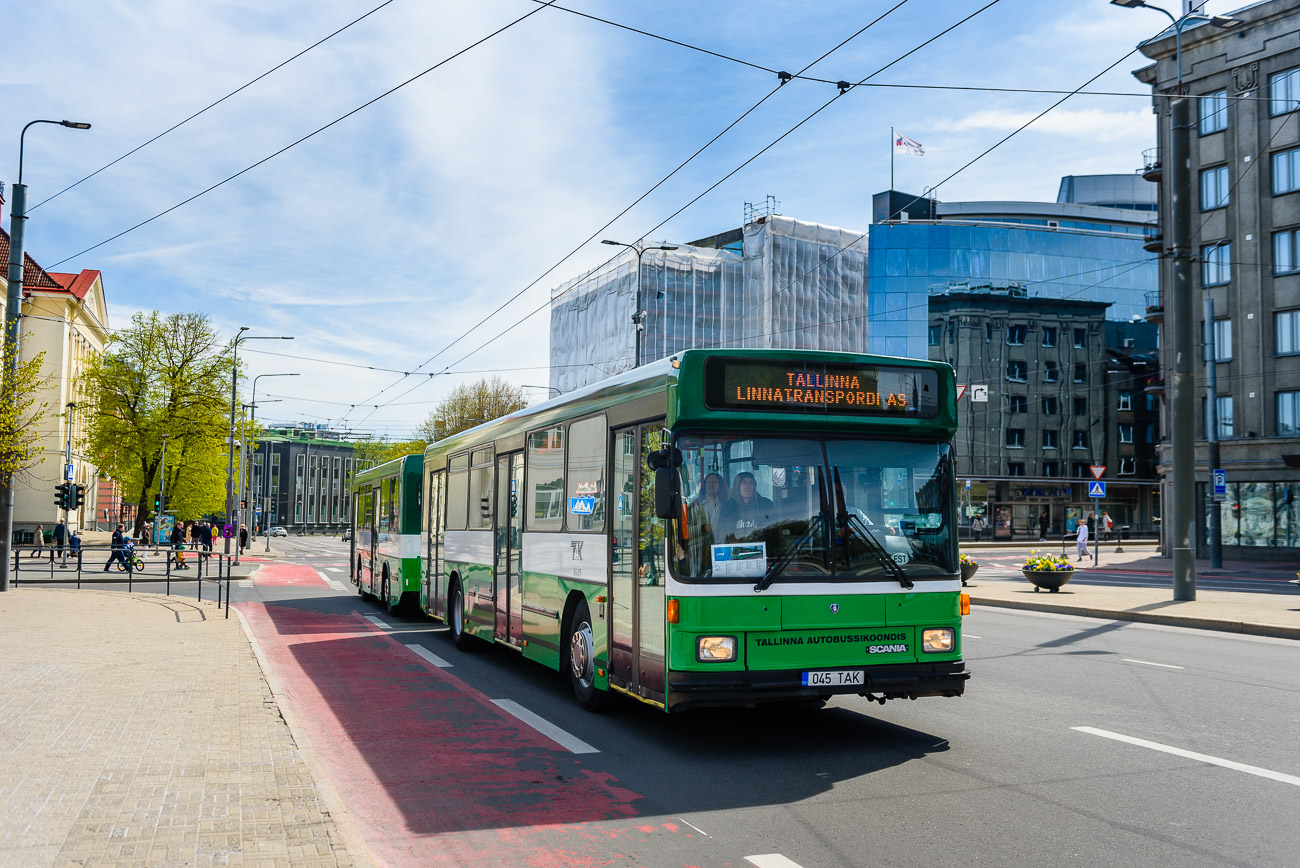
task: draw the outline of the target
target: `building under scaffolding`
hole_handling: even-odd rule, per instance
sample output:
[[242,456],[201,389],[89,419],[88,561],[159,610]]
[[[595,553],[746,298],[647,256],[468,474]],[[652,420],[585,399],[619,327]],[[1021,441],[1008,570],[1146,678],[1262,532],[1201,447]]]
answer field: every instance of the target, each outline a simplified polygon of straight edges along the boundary
[[[771,214],[749,223],[743,230],[663,250],[647,249],[640,258],[630,249],[606,264],[554,289],[551,298],[551,385],[564,393],[636,366],[637,329],[641,330],[641,364],[696,347],[746,347],[868,351],[867,239],[860,233]],[[924,335],[926,312],[923,308],[915,314],[919,334]]]

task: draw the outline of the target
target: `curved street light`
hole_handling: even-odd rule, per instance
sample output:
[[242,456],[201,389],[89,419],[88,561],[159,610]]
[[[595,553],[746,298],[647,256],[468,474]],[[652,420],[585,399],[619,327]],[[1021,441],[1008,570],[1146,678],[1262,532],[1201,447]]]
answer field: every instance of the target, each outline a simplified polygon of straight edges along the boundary
[[632,320],[635,326],[635,361],[634,368],[642,365],[642,354],[644,323],[646,312],[642,308],[641,266],[642,262],[642,257],[647,250],[658,250],[669,251],[679,249],[676,245],[645,246],[642,241],[627,243],[607,239],[600,242],[603,244],[624,247],[635,251],[637,259],[636,269],[635,302],[635,308]]

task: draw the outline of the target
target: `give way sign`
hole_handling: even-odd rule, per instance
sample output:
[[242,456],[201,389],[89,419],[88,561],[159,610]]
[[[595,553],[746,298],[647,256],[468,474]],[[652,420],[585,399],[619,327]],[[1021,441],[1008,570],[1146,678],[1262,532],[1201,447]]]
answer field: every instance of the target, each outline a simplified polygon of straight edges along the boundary
[[1095,480],[1100,480],[1106,471],[1106,465],[1090,465],[1089,468]]

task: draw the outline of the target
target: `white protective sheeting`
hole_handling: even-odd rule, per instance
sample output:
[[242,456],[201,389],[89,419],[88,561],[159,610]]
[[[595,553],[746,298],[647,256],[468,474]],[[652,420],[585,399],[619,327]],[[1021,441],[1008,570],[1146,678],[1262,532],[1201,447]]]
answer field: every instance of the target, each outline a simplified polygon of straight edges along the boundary
[[[744,227],[743,256],[731,251],[680,245],[673,251],[647,250],[641,262],[641,306],[645,313],[642,363],[657,360],[689,348],[738,347],[818,349],[865,352],[867,347],[866,237],[859,233],[774,215]],[[634,366],[637,258],[630,249],[607,266],[583,275],[553,290],[551,305],[551,385],[565,393]]]

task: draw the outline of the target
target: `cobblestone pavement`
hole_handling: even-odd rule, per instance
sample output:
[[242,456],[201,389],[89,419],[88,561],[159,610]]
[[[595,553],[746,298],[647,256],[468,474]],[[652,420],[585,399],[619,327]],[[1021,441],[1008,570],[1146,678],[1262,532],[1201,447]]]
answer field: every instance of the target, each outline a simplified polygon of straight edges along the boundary
[[355,864],[281,715],[238,620],[219,617],[215,604],[155,595],[22,587],[0,595],[0,861],[0,866],[282,866],[331,866]]

